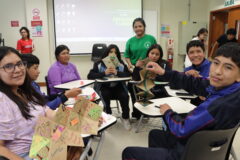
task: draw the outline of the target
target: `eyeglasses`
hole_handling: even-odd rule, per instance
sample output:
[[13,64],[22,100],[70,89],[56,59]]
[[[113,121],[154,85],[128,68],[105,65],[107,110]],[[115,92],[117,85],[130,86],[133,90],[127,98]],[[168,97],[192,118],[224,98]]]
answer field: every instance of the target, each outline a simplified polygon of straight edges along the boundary
[[20,69],[24,69],[27,64],[26,62],[20,61],[15,64],[10,63],[5,65],[1,67],[0,68],[0,69],[4,69],[5,72],[10,73],[14,72],[15,68],[18,67]]

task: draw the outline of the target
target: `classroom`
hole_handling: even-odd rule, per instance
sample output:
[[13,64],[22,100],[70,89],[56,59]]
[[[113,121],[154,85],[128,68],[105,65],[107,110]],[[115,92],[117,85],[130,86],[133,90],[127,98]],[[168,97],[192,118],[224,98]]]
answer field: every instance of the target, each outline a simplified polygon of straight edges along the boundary
[[[227,159],[236,160],[240,159],[240,133],[238,129],[240,122],[240,0],[114,0],[92,0],[88,1],[78,0],[0,0],[0,108],[0,160],[31,160],[35,159],[88,160],[169,160],[199,159],[204,160],[211,159],[215,160]],[[37,146],[36,137],[48,131],[47,127],[41,132],[33,129],[46,121],[50,122],[52,129],[51,138]],[[189,146],[196,133],[209,132],[205,137],[207,142],[215,144],[207,152],[200,140],[204,141],[204,136],[195,139],[195,145]],[[72,134],[75,141],[67,140],[60,145],[53,136],[59,131],[65,138]],[[65,124],[61,118],[66,112],[70,113],[66,120],[70,122]],[[51,155],[62,149],[61,153],[55,157]],[[26,127],[26,131],[15,129],[22,126]],[[79,109],[78,116],[75,112],[82,104],[84,109]],[[79,112],[89,112],[82,117]],[[24,52],[23,44],[29,43]],[[222,139],[215,139],[217,135],[221,135]],[[213,133],[212,140],[206,139]],[[47,147],[49,152],[43,152]],[[85,129],[81,128],[85,122]],[[32,150],[38,148],[36,153]],[[200,155],[203,157],[194,158]]]

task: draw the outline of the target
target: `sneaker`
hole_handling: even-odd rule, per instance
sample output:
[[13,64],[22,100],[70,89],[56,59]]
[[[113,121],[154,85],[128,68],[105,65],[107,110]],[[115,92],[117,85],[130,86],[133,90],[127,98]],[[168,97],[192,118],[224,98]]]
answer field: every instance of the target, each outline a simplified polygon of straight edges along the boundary
[[122,119],[122,121],[123,125],[126,130],[130,130],[131,129],[131,125],[129,121],[129,119]]

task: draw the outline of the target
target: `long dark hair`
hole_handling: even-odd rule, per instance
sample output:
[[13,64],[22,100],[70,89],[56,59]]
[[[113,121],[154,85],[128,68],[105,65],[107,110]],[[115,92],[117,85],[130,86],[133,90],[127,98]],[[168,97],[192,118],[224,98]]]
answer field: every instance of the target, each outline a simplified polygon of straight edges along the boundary
[[208,33],[208,30],[205,28],[201,28],[198,32],[197,34],[198,38],[201,34]]
[[147,57],[148,57],[151,50],[154,49],[158,49],[160,53],[160,56],[157,62],[159,65],[161,63],[163,55],[163,51],[161,46],[158,44],[152,44],[154,45],[150,46],[147,52]]
[[[0,92],[1,92],[7,95],[11,100],[17,104],[22,115],[25,119],[30,119],[34,116],[30,115],[30,107],[32,107],[28,105],[28,103],[15,94],[13,92],[10,85],[5,84],[0,78]],[[32,87],[30,77],[29,77],[26,72],[26,75],[24,83],[20,86],[19,85],[18,91],[21,95],[25,96],[28,101],[34,104],[43,105],[41,106],[45,105],[45,101],[43,97],[43,96],[36,92],[34,88]],[[11,53],[16,54],[20,59],[21,57],[18,51],[15,49],[14,48],[5,46],[6,47],[0,47],[0,61],[6,56]]]
[[124,64],[121,58],[121,54],[119,49],[117,45],[113,44],[110,44],[106,49],[104,52],[103,57],[102,55],[102,59],[108,56],[110,52],[111,49],[115,48],[116,50],[116,55],[119,61],[119,62]]
[[21,33],[22,30],[25,30],[26,31],[28,35],[27,36],[28,39],[30,39],[30,32],[28,28],[26,27],[21,27],[19,31]]

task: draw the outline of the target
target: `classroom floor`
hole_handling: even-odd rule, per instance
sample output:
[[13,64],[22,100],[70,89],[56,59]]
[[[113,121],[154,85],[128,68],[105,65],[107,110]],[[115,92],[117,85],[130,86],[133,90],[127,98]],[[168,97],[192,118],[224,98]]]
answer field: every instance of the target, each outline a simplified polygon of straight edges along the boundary
[[[141,146],[146,147],[148,144],[148,134],[151,129],[157,129],[157,128],[161,129],[161,126],[162,122],[161,118],[150,118],[147,123],[142,124],[138,133],[135,133],[135,131],[137,123],[132,123],[132,129],[129,131],[125,130],[123,126],[120,118],[118,118],[117,123],[112,126],[105,131],[105,136],[103,144],[101,149],[100,152],[98,160],[121,160],[121,155],[123,150],[128,146]],[[234,149],[239,160],[240,160],[240,129],[239,129],[235,137],[235,139],[233,145]],[[119,115],[116,108],[112,109],[114,116],[119,117]],[[115,107],[116,105],[115,101],[111,101],[111,107]],[[92,147],[94,152],[94,150],[97,142],[94,142]],[[87,160],[92,160],[93,156],[92,156]],[[130,105],[130,109],[132,109],[132,105]],[[43,88],[43,92],[45,90],[44,86]]]

